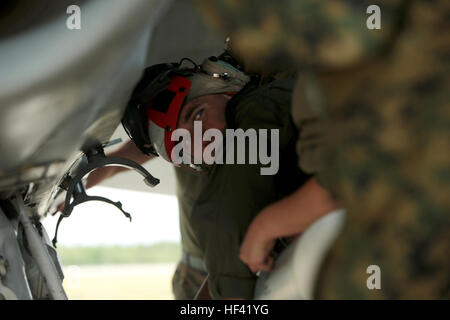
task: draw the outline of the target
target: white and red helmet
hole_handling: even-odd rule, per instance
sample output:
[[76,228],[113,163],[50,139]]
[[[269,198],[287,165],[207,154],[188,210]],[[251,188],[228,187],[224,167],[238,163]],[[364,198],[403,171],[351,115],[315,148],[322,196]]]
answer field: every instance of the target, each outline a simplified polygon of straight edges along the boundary
[[122,121],[123,126],[130,138],[143,153],[148,154],[161,155],[164,159],[171,162],[171,153],[174,143],[170,138],[173,131],[176,127],[178,116],[191,86],[191,82],[187,77],[193,74],[196,70],[185,68],[183,69],[179,68],[180,64],[174,63],[165,63],[156,65],[146,68],[143,75],[133,92],[132,96],[126,108]]
[[188,78],[181,76],[175,76],[170,79],[168,87],[157,95],[148,105],[146,110],[148,133],[153,147],[158,155],[162,156],[166,161],[173,162],[171,155],[175,142],[171,140],[171,135],[174,129],[176,129],[178,117],[181,109],[184,103],[191,86],[191,82]]
[[168,63],[158,64],[147,68],[134,90],[122,120],[122,124],[131,139],[143,153],[159,155],[169,162],[174,162],[171,156],[175,142],[171,140],[171,135],[176,128],[179,114],[186,101],[203,95],[220,93],[240,90],[251,78],[229,62],[211,56],[203,62],[201,66],[194,64],[194,68],[181,68],[181,63]]

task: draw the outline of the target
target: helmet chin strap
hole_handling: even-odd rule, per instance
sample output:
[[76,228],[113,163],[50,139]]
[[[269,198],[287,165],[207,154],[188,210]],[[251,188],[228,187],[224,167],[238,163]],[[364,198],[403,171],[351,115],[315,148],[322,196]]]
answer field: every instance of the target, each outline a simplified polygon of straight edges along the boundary
[[202,171],[202,167],[201,165],[191,164],[190,163],[189,167],[197,171]]
[[197,172],[199,172],[207,174],[211,169],[213,165],[203,164],[190,164],[189,167]]
[[207,174],[210,170],[212,167],[212,165],[202,164],[193,164],[193,163],[188,165],[188,164],[181,163],[181,164],[175,166],[180,167],[182,167],[188,170],[197,172],[198,173]]
[[[190,164],[182,162],[179,164],[174,164],[174,165],[179,167],[183,167],[189,170],[192,170],[198,172],[204,173],[208,173],[213,166],[215,164],[208,164],[204,163],[196,164],[195,161],[194,154],[191,152],[189,152],[188,155],[190,159]],[[192,147],[191,146],[190,144],[186,144],[187,149],[188,148]],[[182,143],[184,142],[179,142]]]

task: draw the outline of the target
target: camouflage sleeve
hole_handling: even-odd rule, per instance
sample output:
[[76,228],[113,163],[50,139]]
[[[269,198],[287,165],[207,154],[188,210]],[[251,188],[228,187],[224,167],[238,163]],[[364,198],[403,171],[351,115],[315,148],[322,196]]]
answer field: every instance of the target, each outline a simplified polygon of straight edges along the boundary
[[[303,168],[306,172],[313,173],[317,171],[317,166],[324,144],[324,121],[323,121],[325,110],[321,108],[324,105],[320,102],[323,98],[315,85],[314,77],[310,74],[302,74],[297,82],[293,93],[292,110],[292,116],[296,126],[299,128],[299,138],[297,142],[297,153],[299,156],[299,166]],[[320,100],[313,104],[313,108],[309,107],[310,105],[307,100],[307,95],[312,99]]]
[[[295,66],[301,69],[310,66],[325,68],[343,68],[357,63],[381,52],[394,35],[401,21],[402,6],[409,1],[395,0],[363,0],[359,1],[343,0],[326,1],[308,0],[296,0],[276,1],[262,0],[244,1],[222,0],[203,1],[195,0],[195,4],[208,23],[220,30],[229,34],[231,38],[231,46],[233,53],[243,61],[246,68],[251,71],[260,71],[268,68],[287,69]],[[365,25],[373,12],[367,13],[367,8],[375,3],[380,9],[380,30],[371,30]]]

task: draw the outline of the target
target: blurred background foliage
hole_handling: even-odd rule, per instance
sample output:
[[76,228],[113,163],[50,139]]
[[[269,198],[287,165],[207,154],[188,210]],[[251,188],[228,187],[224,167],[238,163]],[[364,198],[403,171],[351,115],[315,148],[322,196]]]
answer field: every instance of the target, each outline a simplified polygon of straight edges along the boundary
[[87,265],[110,264],[125,264],[148,263],[171,263],[177,262],[181,255],[181,247],[179,243],[167,242],[163,242],[150,245],[134,246],[108,246],[86,247],[62,247],[58,248],[58,253],[63,265]]

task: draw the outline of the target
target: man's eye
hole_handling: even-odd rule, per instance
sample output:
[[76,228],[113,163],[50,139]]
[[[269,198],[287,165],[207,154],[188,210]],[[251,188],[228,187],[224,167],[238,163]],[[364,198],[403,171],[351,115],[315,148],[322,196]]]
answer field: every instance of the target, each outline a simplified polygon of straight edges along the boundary
[[203,112],[203,110],[201,110],[195,114],[194,119],[195,120],[200,120],[201,116]]

